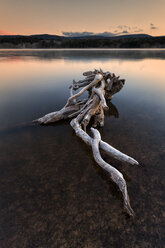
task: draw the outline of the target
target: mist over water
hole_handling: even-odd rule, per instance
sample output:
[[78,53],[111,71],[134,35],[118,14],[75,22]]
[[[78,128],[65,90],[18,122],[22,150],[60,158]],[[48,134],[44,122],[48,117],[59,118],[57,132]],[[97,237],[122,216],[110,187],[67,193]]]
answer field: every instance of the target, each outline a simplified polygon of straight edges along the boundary
[[[157,248],[162,248],[165,242],[163,232],[163,218],[165,217],[164,182],[165,142],[165,50],[90,50],[0,50],[0,114],[1,118],[0,127],[0,226],[1,238],[0,247],[84,247],[103,247],[124,248],[128,247]],[[77,80],[82,79],[82,72],[101,68],[105,71],[113,72],[126,80],[124,87],[109,103],[110,109],[105,118],[105,125],[100,131],[103,139],[118,149],[134,158],[140,162],[141,167],[131,166],[117,161],[103,154],[104,159],[122,172],[127,184],[132,207],[135,212],[135,218],[130,218],[123,213],[122,204],[122,197],[118,189],[98,166],[93,159],[91,150],[80,140],[75,135],[68,122],[61,122],[51,126],[39,126],[31,124],[32,120],[50,112],[58,110],[63,107],[69,95],[69,87],[73,79]]]

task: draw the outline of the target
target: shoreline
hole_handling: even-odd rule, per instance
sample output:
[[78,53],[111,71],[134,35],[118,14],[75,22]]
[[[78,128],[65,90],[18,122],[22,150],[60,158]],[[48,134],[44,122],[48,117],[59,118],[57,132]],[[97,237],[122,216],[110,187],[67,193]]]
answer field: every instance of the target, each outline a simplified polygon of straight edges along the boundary
[[110,50],[114,51],[112,50],[130,51],[128,50],[133,51],[140,50],[144,51],[142,50],[147,50],[151,51],[151,50],[155,51],[159,51],[160,50],[165,51],[165,48],[0,48],[0,50],[74,50],[72,51],[81,50],[96,50],[105,51],[103,50],[108,51]]

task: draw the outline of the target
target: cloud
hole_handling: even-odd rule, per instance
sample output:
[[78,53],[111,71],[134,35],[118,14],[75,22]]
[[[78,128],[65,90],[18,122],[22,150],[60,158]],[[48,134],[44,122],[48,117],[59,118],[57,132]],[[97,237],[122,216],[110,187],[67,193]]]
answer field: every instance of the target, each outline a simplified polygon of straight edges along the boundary
[[90,35],[95,35],[95,33],[91,32],[83,31],[85,32],[62,32],[63,35],[69,37],[77,37],[90,36],[88,35],[92,36]]
[[118,29],[122,29],[123,31],[123,29],[132,30],[133,28],[137,28],[138,27],[134,27],[126,25],[121,25],[117,26]]
[[134,29],[133,32],[136,33],[142,33],[144,30],[140,28],[138,29]]
[[6,30],[0,30],[0,35],[13,35],[15,34]]
[[127,29],[128,28],[129,30],[129,26],[125,25],[118,25],[117,28],[120,29],[125,29],[123,28]]
[[101,33],[97,33],[96,35],[101,36],[105,36],[112,37],[116,35],[115,33],[104,31],[106,32]]
[[114,33],[106,31],[101,33],[87,32],[88,31],[80,32],[64,32],[63,30],[62,34],[65,36],[70,37],[80,37],[89,36],[96,35],[101,36],[112,37],[116,35],[116,33]]
[[119,25],[118,24],[117,29],[116,29],[112,32],[106,31],[101,33],[97,33],[85,31],[81,32],[67,32],[63,31],[62,34],[67,37],[76,37],[93,36],[95,35],[100,36],[109,37],[113,37],[121,35],[133,34],[136,33],[143,32],[143,29],[141,29],[136,26]]
[[152,23],[150,23],[150,29],[154,30],[157,29],[159,28],[157,27]]
[[128,34],[129,32],[126,30],[124,30],[120,33],[124,34]]
[[[126,34],[130,33],[134,33],[143,32],[143,29],[140,28],[136,26],[121,25],[118,25],[117,28],[118,33],[126,33],[124,34],[128,33]],[[116,29],[114,32],[116,33]]]

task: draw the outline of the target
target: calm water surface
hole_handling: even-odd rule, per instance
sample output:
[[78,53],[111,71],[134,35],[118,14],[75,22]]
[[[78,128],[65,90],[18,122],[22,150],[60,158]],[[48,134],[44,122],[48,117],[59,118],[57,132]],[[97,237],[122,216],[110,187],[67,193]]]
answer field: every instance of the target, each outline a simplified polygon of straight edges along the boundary
[[[73,248],[139,248],[163,248],[165,243],[164,221],[165,215],[164,174],[165,160],[165,50],[73,50],[0,50],[0,169],[0,247],[5,248],[56,248],[60,247]],[[121,194],[116,186],[96,164],[93,159],[91,150],[80,140],[75,135],[68,122],[61,122],[53,126],[42,126],[32,125],[31,121],[47,113],[60,109],[65,103],[69,95],[68,88],[73,79],[77,80],[81,78],[82,72],[100,67],[105,71],[109,70],[126,79],[126,83],[122,91],[115,96],[110,104],[110,110],[105,119],[105,125],[100,131],[103,139],[125,153],[133,157],[140,162],[141,167],[133,166],[119,162],[103,154],[104,159],[122,172],[127,182],[131,204],[135,212],[135,218],[129,218],[123,211]]]

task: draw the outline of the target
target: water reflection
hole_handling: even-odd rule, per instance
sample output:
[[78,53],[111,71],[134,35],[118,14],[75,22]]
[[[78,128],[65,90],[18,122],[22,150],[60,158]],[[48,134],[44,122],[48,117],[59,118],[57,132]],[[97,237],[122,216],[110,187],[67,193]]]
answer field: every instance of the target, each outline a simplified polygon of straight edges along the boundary
[[108,117],[113,116],[116,118],[119,118],[119,112],[116,106],[115,107],[115,103],[114,105],[110,100],[108,103],[107,101],[107,104],[109,108],[109,110],[105,112],[105,116],[110,116]]
[[[50,50],[44,51],[0,50],[0,63],[1,71],[0,94],[0,185],[1,189],[0,200],[0,234],[3,238],[0,242],[0,247],[93,247],[118,247],[122,248],[131,247],[162,248],[164,244],[163,230],[164,204],[164,194],[165,130],[165,97],[165,54],[165,50],[139,51],[99,51],[62,51]],[[142,164],[143,168],[123,164],[103,154],[104,159],[122,172],[127,182],[131,203],[136,215],[134,219],[128,219],[122,212],[122,202],[120,193],[117,188],[94,162],[91,151],[74,133],[68,122],[62,122],[52,126],[36,126],[30,124],[32,120],[45,114],[60,109],[65,104],[69,94],[69,86],[73,79],[79,79],[84,71],[95,68],[96,67],[109,70],[126,79],[125,87],[108,103],[110,110],[106,114],[104,127],[100,130],[103,140],[136,159]]]
[[[9,126],[21,122],[28,121],[48,112],[56,110],[63,106],[69,94],[68,88],[73,79],[78,80],[81,76],[83,71],[95,68],[102,68],[109,71],[109,70],[126,79],[126,84],[122,92],[118,95],[122,99],[127,101],[129,99],[130,103],[143,104],[148,105],[153,104],[160,108],[165,107],[164,95],[165,89],[165,73],[164,66],[165,50],[160,50],[142,51],[136,50],[132,51],[124,50],[87,50],[83,51],[77,50],[72,51],[66,50],[0,50],[0,63],[1,71],[0,94],[0,112],[2,120],[0,124],[1,127]],[[17,58],[16,62],[12,58]],[[46,55],[47,59],[44,59]]]
[[101,60],[106,59],[104,60],[115,59],[134,60],[155,59],[165,59],[165,49],[131,49],[82,49],[50,49],[46,50],[42,49],[34,50],[33,49],[19,50],[9,49],[11,50],[1,50],[0,48],[0,59],[16,61],[25,60],[29,60],[33,59],[42,60],[67,59],[72,60],[76,59],[77,61],[82,60]]

